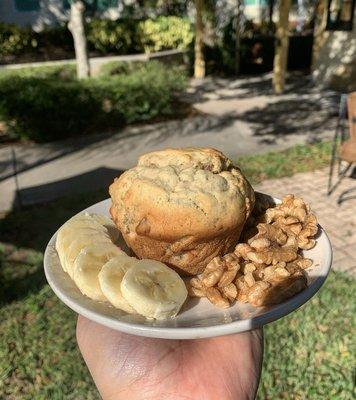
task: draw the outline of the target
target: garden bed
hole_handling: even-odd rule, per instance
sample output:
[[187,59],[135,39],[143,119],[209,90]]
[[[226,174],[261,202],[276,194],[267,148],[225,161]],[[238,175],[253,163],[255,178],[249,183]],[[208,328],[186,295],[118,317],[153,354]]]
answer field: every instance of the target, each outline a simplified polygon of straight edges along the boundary
[[[191,23],[188,19],[175,16],[162,16],[152,19],[120,19],[115,21],[104,19],[93,18],[86,23],[86,35],[90,57],[136,54],[141,53],[149,53],[171,49],[186,50],[193,41],[193,28]],[[27,27],[23,28],[10,24],[0,23],[0,64],[24,63],[28,62],[70,59],[74,58],[73,38],[66,25],[48,27],[40,32],[36,32]]]

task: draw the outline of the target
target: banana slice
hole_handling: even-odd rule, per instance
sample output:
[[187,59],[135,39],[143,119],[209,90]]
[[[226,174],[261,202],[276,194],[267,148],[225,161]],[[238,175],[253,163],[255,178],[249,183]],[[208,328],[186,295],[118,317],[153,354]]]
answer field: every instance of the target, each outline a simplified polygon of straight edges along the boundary
[[64,256],[64,266],[65,270],[73,280],[74,265],[75,261],[81,250],[88,246],[97,244],[98,245],[114,245],[108,236],[98,232],[95,234],[88,234],[87,231],[84,233],[77,232],[77,236],[72,242],[67,249]]
[[125,255],[120,255],[108,261],[102,268],[98,276],[101,289],[104,295],[111,304],[115,307],[124,311],[128,313],[136,313],[136,311],[134,310],[123,296],[121,292],[121,283],[124,276],[127,271],[139,261],[135,258]]
[[83,248],[75,259],[73,271],[73,279],[80,291],[91,299],[101,301],[105,301],[106,299],[100,287],[98,275],[102,267],[111,259],[125,253],[112,243],[94,243]]
[[58,232],[56,242],[56,249],[58,253],[63,269],[66,270],[66,267],[64,259],[65,254],[68,248],[73,241],[78,235],[84,231],[88,233],[97,234],[100,232],[108,236],[107,229],[101,225],[92,218],[84,214],[81,214],[74,217],[69,220],[62,226]]
[[171,318],[176,316],[188,296],[185,284],[178,274],[164,264],[160,262],[152,260],[140,260],[126,272],[121,284],[121,291],[123,296],[134,309],[140,314],[148,318],[163,319]]
[[95,243],[109,243],[118,239],[119,232],[112,221],[108,218],[102,215],[85,213],[73,217],[62,226],[57,234],[56,247],[62,267],[72,278],[73,276],[73,264],[81,249],[87,245]]
[[120,232],[114,223],[111,219],[103,215],[95,214],[89,214],[94,220],[106,228],[111,239],[114,243],[118,240],[120,233]]

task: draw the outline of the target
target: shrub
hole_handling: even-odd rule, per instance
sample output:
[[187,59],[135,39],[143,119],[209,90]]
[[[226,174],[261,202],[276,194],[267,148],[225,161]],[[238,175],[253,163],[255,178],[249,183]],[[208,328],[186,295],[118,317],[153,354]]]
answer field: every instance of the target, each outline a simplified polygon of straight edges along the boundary
[[171,115],[175,112],[172,106],[176,92],[184,88],[186,81],[185,74],[177,67],[167,67],[157,62],[151,62],[141,65],[126,74],[120,73],[115,75],[81,81],[71,77],[71,68],[63,79],[63,67],[60,73],[54,69],[48,71],[42,70],[36,77],[35,70],[18,74],[14,71],[0,75],[0,119],[5,122],[12,136],[42,142],[52,141],[75,135],[86,133],[95,129],[119,126],[126,123],[145,121],[158,116]]
[[[123,19],[114,20],[93,18],[87,23],[86,27],[88,46],[91,51],[98,52],[102,54],[127,54],[145,51],[150,52],[168,49],[186,49],[193,40],[193,31],[189,20],[174,16],[143,20]],[[0,23],[0,56],[19,55],[33,53],[43,54],[48,58],[52,58],[56,50],[69,57],[73,57],[73,40],[71,34],[65,25],[60,25],[49,27],[38,33],[28,28],[22,28],[15,25]]]
[[123,74],[128,74],[133,72],[138,69],[147,68],[148,64],[144,61],[111,61],[101,66],[100,71],[100,76],[109,76]]
[[0,116],[7,124],[13,136],[21,138],[29,138],[39,142],[44,141],[49,141],[69,136],[78,133],[92,123],[94,114],[100,108],[100,104],[92,92],[78,81],[71,81],[63,82],[52,77],[45,78],[27,77],[13,77],[9,79],[0,79]]
[[19,54],[23,52],[32,51],[36,48],[38,44],[35,31],[34,32],[28,28],[21,28],[15,25],[10,24],[0,23],[0,56],[13,55]]
[[139,40],[144,48],[145,52],[151,52],[169,49],[179,49],[183,50],[188,48],[194,37],[192,26],[189,20],[173,16],[162,17],[164,16],[153,19],[149,19],[142,21],[138,24],[138,30]]
[[111,53],[128,54],[136,51],[137,44],[136,43],[136,24],[131,21],[125,20],[119,20],[115,21],[109,20],[93,19],[87,26],[87,38],[89,47],[102,53],[102,54]]
[[98,83],[105,99],[110,102],[112,110],[122,111],[125,122],[130,123],[148,120],[161,115],[169,115],[173,114],[172,103],[173,97],[175,92],[183,90],[186,82],[185,74],[178,67],[168,68],[159,62],[150,62],[145,64],[139,63],[134,71],[127,74],[122,74],[114,75],[109,79],[99,79],[94,85]]

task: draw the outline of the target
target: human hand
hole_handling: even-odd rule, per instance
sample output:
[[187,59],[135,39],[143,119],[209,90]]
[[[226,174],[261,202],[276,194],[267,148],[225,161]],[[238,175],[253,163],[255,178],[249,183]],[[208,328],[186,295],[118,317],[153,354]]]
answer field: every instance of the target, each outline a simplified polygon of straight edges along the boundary
[[260,374],[263,349],[262,331],[253,331],[227,336],[194,340],[171,340],[147,338],[125,334],[102,326],[79,315],[77,326],[77,339],[80,350],[103,400],[237,400],[254,399],[257,390]]

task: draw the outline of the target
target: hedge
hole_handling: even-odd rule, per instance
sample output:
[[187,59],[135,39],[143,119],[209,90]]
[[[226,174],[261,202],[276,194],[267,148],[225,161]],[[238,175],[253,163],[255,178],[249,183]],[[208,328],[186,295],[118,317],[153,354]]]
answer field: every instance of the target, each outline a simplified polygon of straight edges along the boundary
[[[86,24],[87,37],[89,50],[100,54],[128,54],[140,52],[150,52],[176,48],[181,49],[187,48],[193,39],[193,31],[190,20],[174,16],[162,16],[157,18],[144,20],[121,19],[114,21],[94,18]],[[44,53],[50,59],[53,47],[73,52],[73,40],[69,31],[65,25],[48,28],[40,32],[35,32],[28,28],[22,28],[10,24],[0,23],[0,57],[13,56],[29,53]]]
[[103,76],[98,78],[80,81],[74,78],[73,69],[54,68],[40,71],[32,71],[4,73],[0,75],[0,121],[5,122],[9,134],[14,137],[33,140],[37,142],[43,142],[52,141],[105,128],[122,126],[123,124],[144,121],[160,116],[173,115],[175,96],[177,92],[183,90],[186,84],[186,75],[180,68],[166,66],[160,63],[152,62],[141,64],[124,73]]
[[156,18],[155,20],[150,19],[142,21],[138,24],[138,35],[143,48],[144,48],[145,52],[154,52],[167,49],[178,49],[182,50],[187,49],[192,42],[194,37],[194,35],[190,21],[187,19],[173,16],[169,17],[162,17],[164,16]]

